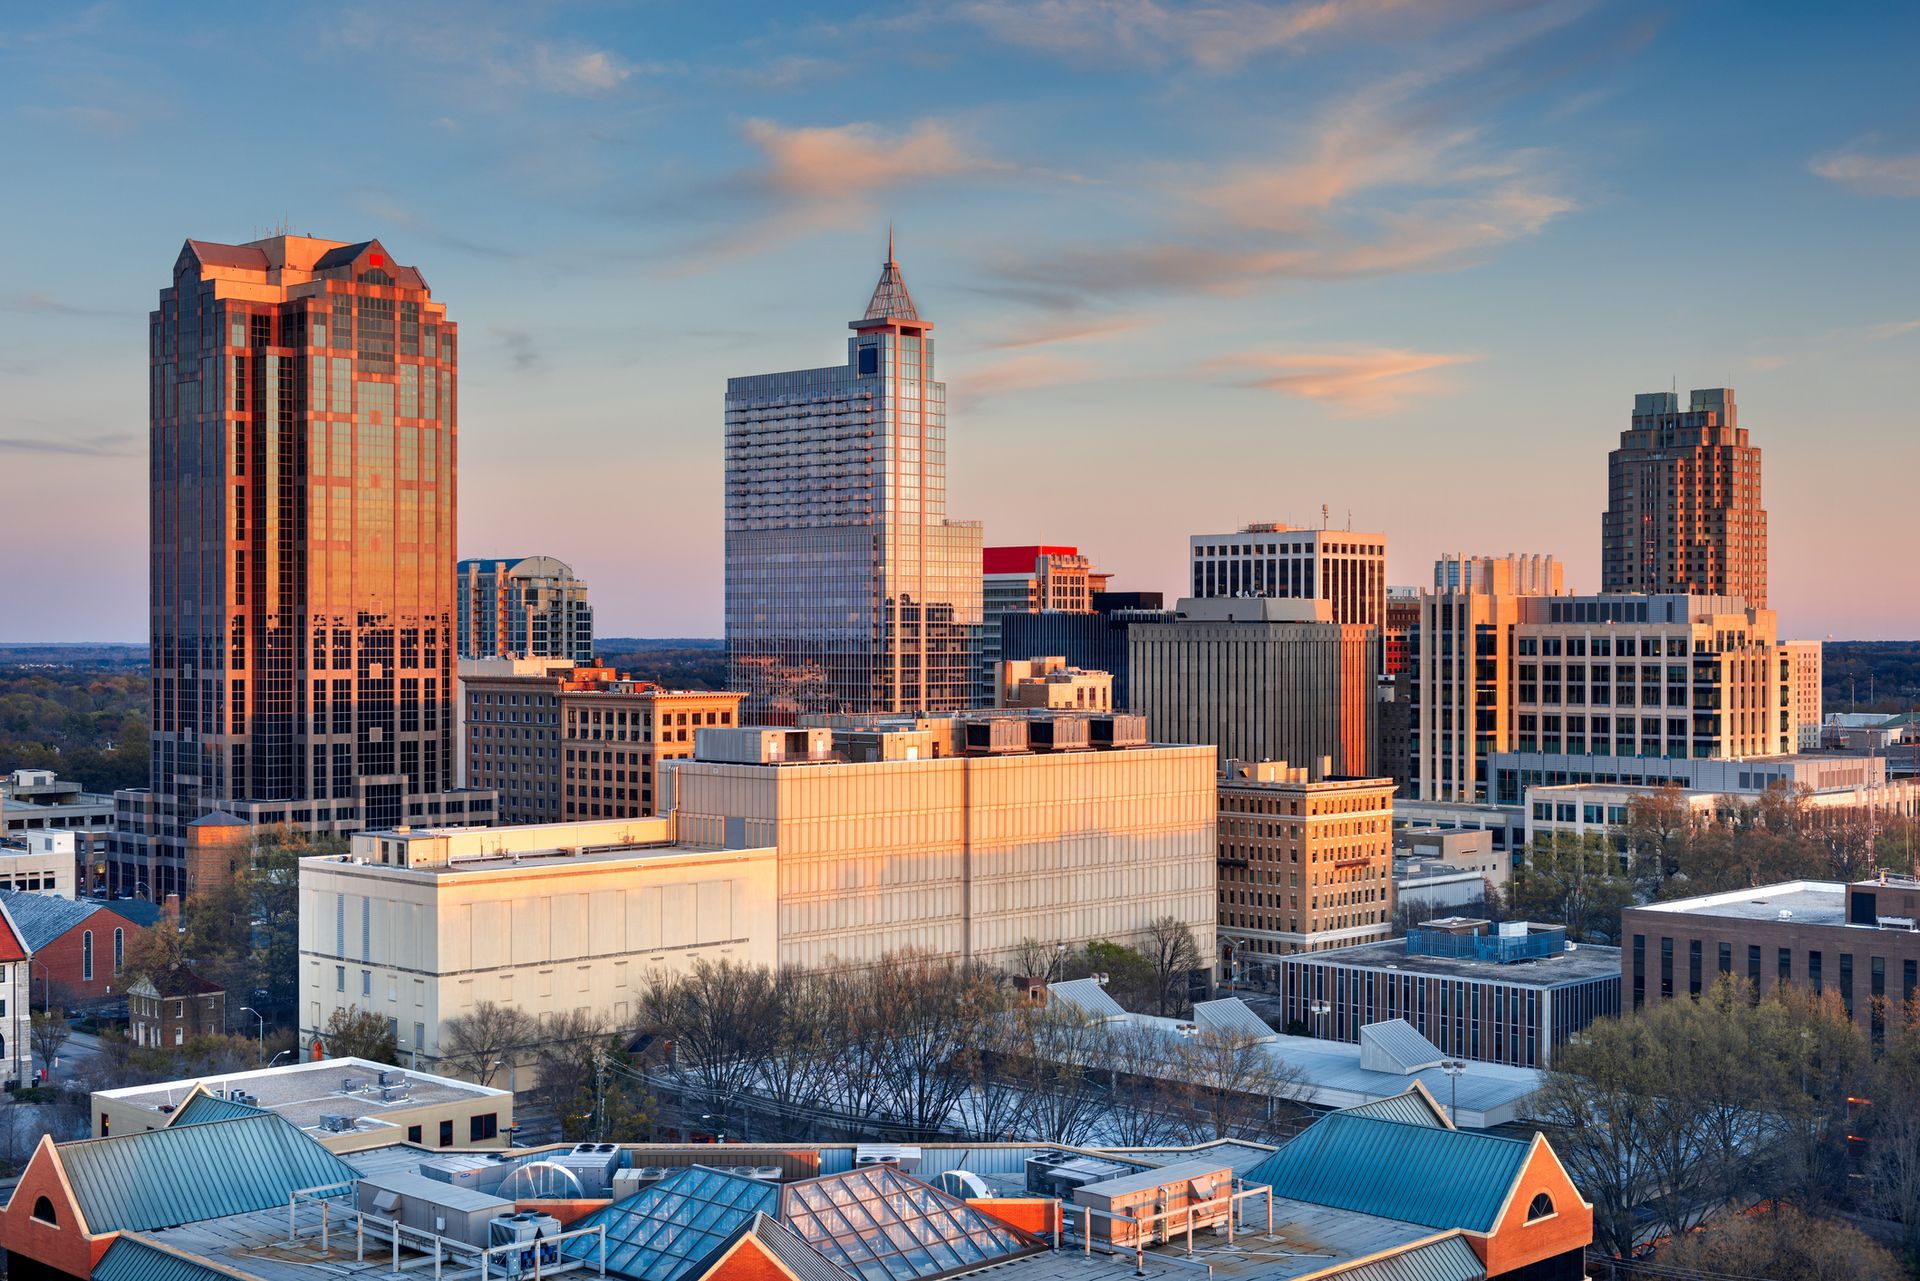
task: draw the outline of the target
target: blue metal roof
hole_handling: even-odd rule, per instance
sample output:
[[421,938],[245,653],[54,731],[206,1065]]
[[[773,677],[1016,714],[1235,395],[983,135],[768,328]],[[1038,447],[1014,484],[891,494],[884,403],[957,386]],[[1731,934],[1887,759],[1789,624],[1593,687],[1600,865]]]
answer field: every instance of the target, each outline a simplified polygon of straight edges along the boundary
[[161,908],[143,900],[77,900],[20,891],[0,890],[0,897],[27,947],[36,953],[97,913],[110,910],[134,926],[148,928],[158,920]]
[[291,1192],[356,1179],[356,1170],[284,1118],[270,1112],[257,1115],[61,1144],[55,1149],[90,1232],[143,1231],[286,1205]]
[[[751,1222],[756,1213],[774,1213],[779,1203],[778,1185],[696,1165],[679,1171],[637,1194],[594,1211],[571,1224],[571,1229],[606,1227],[606,1265],[609,1273],[635,1281],[676,1281]],[[564,1253],[573,1258],[597,1262],[599,1244],[591,1237],[575,1237],[562,1244]]]
[[200,1089],[189,1097],[172,1115],[168,1123],[170,1127],[186,1126],[267,1114],[269,1110],[216,1096]]
[[1465,1239],[1456,1233],[1357,1266],[1339,1273],[1339,1281],[1484,1281],[1487,1275],[1484,1266]]
[[1343,1114],[1374,1117],[1408,1124],[1442,1128],[1451,1128],[1444,1112],[1418,1088],[1410,1088],[1406,1092],[1340,1110]]
[[1488,1233],[1527,1159],[1530,1143],[1469,1131],[1449,1130],[1338,1111],[1320,1119],[1246,1176],[1249,1183],[1270,1185],[1277,1196],[1438,1228],[1458,1228]]
[[230,1281],[247,1275],[129,1233],[117,1238],[90,1274],[94,1281]]

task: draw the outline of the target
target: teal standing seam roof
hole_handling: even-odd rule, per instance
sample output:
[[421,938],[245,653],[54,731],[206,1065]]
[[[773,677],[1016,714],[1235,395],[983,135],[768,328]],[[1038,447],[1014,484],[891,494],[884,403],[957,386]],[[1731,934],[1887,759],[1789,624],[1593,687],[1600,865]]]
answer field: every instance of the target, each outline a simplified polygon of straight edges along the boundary
[[232,1281],[247,1275],[226,1267],[129,1234],[118,1237],[91,1273],[92,1281]]
[[187,1126],[268,1114],[266,1109],[201,1092],[195,1094],[175,1111],[168,1123],[169,1127]]
[[1531,1146],[1528,1142],[1467,1131],[1450,1130],[1340,1112],[1323,1117],[1246,1176],[1248,1183],[1269,1185],[1277,1196],[1433,1227],[1488,1232],[1523,1169]]
[[1410,1089],[1402,1093],[1340,1110],[1344,1115],[1373,1117],[1434,1128],[1449,1128],[1444,1113],[1440,1112],[1417,1090]]
[[291,1192],[358,1179],[355,1169],[281,1116],[264,1114],[74,1142],[58,1146],[57,1152],[90,1232],[144,1231],[287,1205]]
[[1487,1275],[1484,1266],[1464,1238],[1456,1234],[1421,1244],[1386,1257],[1363,1263],[1337,1274],[1339,1281],[1484,1281]]

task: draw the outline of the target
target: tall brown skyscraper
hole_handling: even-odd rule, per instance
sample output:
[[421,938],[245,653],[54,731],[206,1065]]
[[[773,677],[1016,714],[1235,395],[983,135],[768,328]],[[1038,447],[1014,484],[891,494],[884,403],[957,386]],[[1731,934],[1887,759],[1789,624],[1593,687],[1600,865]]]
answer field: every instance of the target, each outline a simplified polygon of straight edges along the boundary
[[493,795],[454,791],[454,610],[457,332],[417,269],[396,264],[378,242],[344,243],[285,235],[236,246],[188,240],[150,318],[151,788],[120,793],[114,889],[155,896],[191,890],[223,869],[197,867],[190,828],[200,818],[335,832],[419,822],[491,822]]
[[1636,394],[1632,423],[1609,456],[1609,505],[1603,519],[1602,592],[1669,593],[1741,597],[1755,609],[1767,606],[1767,526],[1761,502],[1761,450],[1749,444],[1747,431],[1738,426],[1733,388],[1692,390],[1688,409],[1680,409],[1676,393]]

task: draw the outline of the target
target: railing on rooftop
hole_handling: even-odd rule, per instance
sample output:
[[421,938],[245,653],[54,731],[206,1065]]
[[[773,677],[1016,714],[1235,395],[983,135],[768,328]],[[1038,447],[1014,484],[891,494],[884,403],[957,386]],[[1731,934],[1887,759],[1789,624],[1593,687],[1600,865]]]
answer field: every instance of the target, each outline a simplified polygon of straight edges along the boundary
[[1445,931],[1424,929],[1416,926],[1409,930],[1406,940],[1409,955],[1486,961],[1502,965],[1550,956],[1564,950],[1566,932],[1563,927],[1535,927],[1525,934],[1458,934]]

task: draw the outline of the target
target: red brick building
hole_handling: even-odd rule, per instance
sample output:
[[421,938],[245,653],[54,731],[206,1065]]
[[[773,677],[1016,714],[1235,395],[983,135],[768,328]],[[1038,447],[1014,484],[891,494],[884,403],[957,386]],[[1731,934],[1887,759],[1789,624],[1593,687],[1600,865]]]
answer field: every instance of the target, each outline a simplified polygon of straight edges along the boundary
[[0,898],[32,957],[33,999],[40,1004],[76,1008],[108,1003],[124,994],[129,976],[123,976],[126,950],[138,934],[150,928],[162,915],[158,906],[139,900],[117,900],[110,903],[76,900],[0,890]]
[[135,1045],[150,1048],[168,1048],[183,1045],[188,1040],[226,1030],[226,995],[223,989],[189,970],[180,967],[161,974],[139,976],[127,989],[129,1005],[129,1033]]

